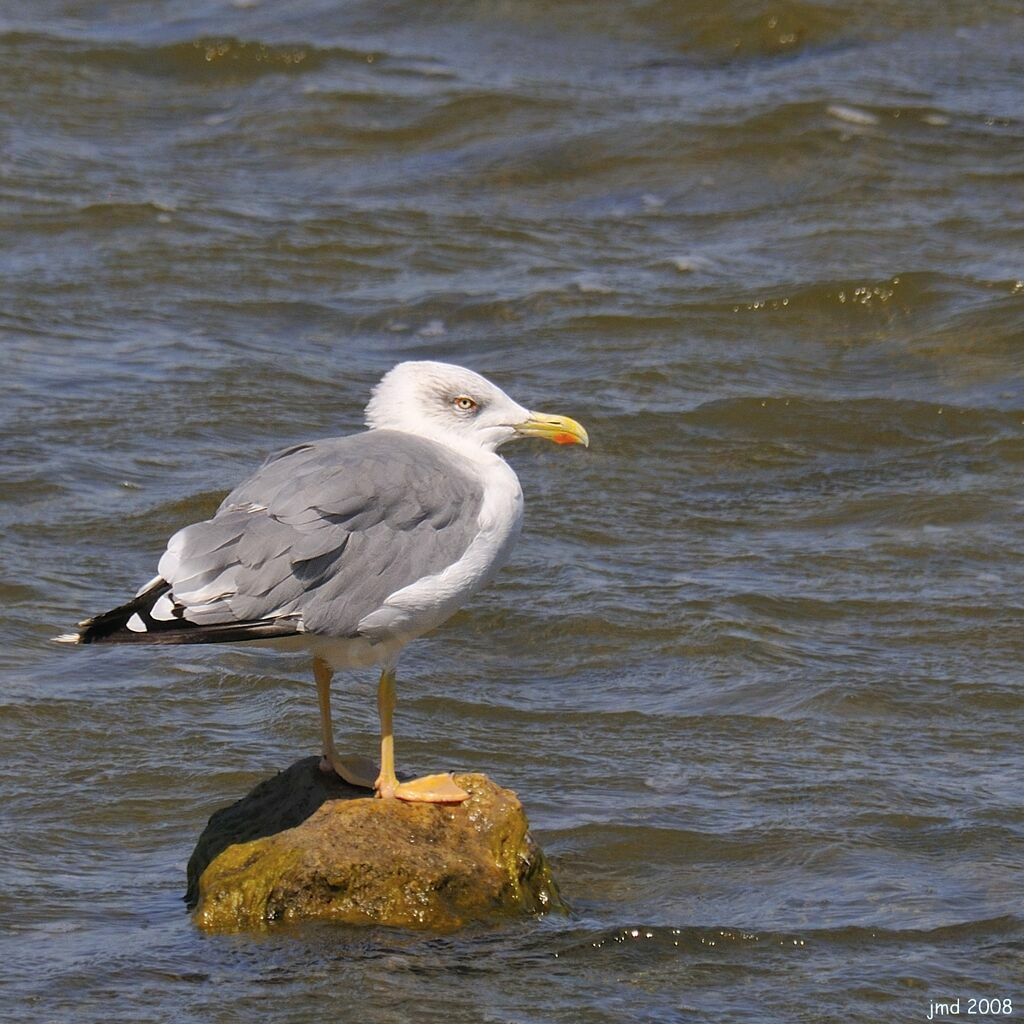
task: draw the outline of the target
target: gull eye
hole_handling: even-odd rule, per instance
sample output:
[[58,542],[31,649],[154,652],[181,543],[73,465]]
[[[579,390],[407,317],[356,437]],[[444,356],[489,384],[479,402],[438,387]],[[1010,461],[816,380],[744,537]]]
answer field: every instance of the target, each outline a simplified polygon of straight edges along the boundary
[[460,412],[470,412],[478,409],[478,403],[468,396],[462,395],[453,399],[452,405]]

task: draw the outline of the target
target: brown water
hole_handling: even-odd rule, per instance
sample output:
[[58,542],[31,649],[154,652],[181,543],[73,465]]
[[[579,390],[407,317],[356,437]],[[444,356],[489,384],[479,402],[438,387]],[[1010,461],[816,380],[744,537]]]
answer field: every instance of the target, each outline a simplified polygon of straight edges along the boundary
[[[1024,543],[1024,17],[1018,1],[415,3],[6,1],[0,8],[0,328],[3,357],[0,767],[0,1017],[8,1021],[533,1022],[914,1021],[936,999],[1024,999],[1021,763]],[[510,454],[527,490],[528,524],[513,563],[477,604],[404,657],[398,751],[406,769],[482,769],[521,794],[574,913],[449,937],[332,929],[289,929],[258,937],[200,938],[183,910],[184,865],[209,813],[318,746],[315,691],[303,660],[244,648],[165,652],[55,649],[46,638],[118,600],[150,576],[167,535],[213,507],[268,451],[302,439],[357,429],[368,388],[392,363],[414,356],[460,361],[492,376],[522,403],[578,416],[595,440],[590,452],[524,445]],[[376,738],[372,677],[336,682],[338,735],[370,751]]]

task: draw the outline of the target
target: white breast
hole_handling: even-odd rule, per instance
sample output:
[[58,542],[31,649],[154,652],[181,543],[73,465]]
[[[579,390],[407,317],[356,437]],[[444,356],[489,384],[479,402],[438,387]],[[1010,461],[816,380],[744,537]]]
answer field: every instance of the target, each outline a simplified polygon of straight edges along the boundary
[[359,621],[358,628],[361,633],[378,642],[395,639],[403,643],[440,625],[482,588],[507,561],[521,530],[523,510],[522,491],[516,474],[502,458],[492,453],[480,453],[487,456],[474,461],[483,484],[483,499],[478,517],[479,532],[459,559],[439,573],[426,577],[390,595],[381,607]]

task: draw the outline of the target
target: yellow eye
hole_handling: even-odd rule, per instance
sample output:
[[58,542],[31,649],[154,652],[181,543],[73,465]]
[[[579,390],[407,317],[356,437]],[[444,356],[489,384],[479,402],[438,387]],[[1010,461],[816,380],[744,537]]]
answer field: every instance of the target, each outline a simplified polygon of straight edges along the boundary
[[458,396],[453,400],[453,404],[458,411],[468,412],[476,409],[479,405],[473,399],[467,396]]

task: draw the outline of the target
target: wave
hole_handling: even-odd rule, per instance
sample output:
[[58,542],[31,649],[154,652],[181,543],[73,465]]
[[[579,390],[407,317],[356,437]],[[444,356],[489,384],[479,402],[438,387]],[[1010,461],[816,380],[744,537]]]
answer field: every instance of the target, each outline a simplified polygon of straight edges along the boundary
[[150,76],[195,79],[254,77],[269,73],[301,73],[318,69],[332,62],[371,63],[380,56],[374,51],[333,46],[321,47],[306,43],[272,43],[228,37],[208,36],[155,46],[122,43],[113,45],[30,32],[0,32],[0,46],[21,49],[32,49],[67,62],[92,65],[114,70],[123,70]]
[[928,929],[890,929],[860,925],[794,930],[754,929],[734,926],[682,927],[634,924],[588,930],[580,929],[562,941],[559,957],[589,956],[596,950],[618,949],[648,955],[663,952],[701,954],[711,950],[797,950],[807,948],[861,949],[882,945],[895,946],[904,945],[941,947],[951,945],[1015,941],[1024,938],[1024,921],[1014,914],[959,922]]

